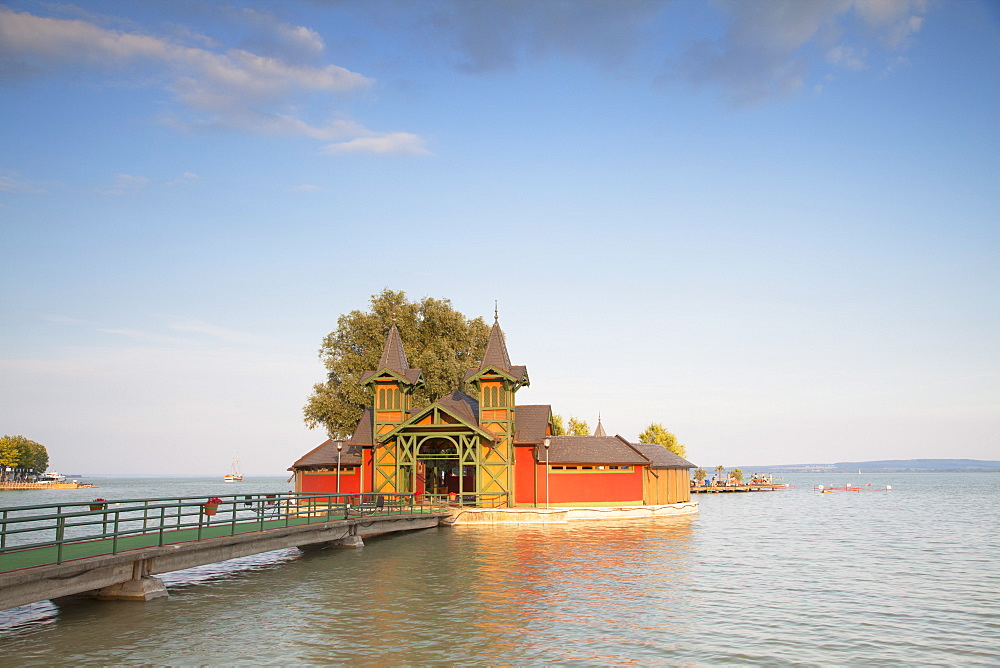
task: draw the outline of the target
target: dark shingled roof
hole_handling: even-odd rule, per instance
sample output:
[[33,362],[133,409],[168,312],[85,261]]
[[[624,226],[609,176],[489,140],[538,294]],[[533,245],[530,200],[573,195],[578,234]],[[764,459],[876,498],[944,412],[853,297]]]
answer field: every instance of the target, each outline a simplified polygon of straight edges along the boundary
[[295,462],[289,470],[337,467],[337,444],[342,442],[343,448],[340,454],[340,466],[357,466],[361,464],[361,448],[357,446],[350,446],[345,441],[329,439],[312,450]]
[[534,444],[540,443],[545,436],[551,410],[551,405],[520,405],[515,407],[515,415],[516,431],[514,439],[515,443]]
[[684,468],[689,469],[698,467],[662,446],[654,444],[631,443],[631,446],[650,461],[650,467],[654,469],[661,469]]
[[378,366],[379,369],[389,369],[401,374],[405,372],[409,367],[398,330],[395,324],[392,324]]
[[[618,465],[647,465],[649,461],[641,455],[626,441],[619,436],[614,437],[586,436],[557,436],[551,438],[547,461],[554,464],[595,464]],[[540,445],[535,448],[537,461],[544,462],[546,458],[545,447]]]
[[411,384],[415,384],[419,379],[421,370],[409,368],[408,364],[397,327],[394,323],[389,330],[379,363],[375,371],[365,371],[359,379],[362,383],[383,370],[388,370],[407,379]]
[[373,409],[369,408],[365,408],[362,416],[354,432],[348,441],[349,445],[373,445]]
[[492,327],[480,369],[493,366],[506,372],[509,372],[511,365],[503,333],[496,321]]
[[479,405],[477,400],[466,394],[456,390],[450,395],[441,398],[436,403],[473,426],[479,427],[479,422],[478,418],[479,410]]
[[464,375],[463,381],[467,380],[473,376],[489,367],[495,368],[511,376],[515,381],[522,382],[526,376],[526,367],[519,365],[511,365],[503,333],[497,321],[492,327],[481,365],[477,368],[468,369]]
[[[523,382],[527,374],[526,366],[520,365],[512,365],[504,372],[509,374],[516,382]],[[481,372],[484,368],[470,368],[465,373],[463,377],[463,382],[467,381],[474,376]]]

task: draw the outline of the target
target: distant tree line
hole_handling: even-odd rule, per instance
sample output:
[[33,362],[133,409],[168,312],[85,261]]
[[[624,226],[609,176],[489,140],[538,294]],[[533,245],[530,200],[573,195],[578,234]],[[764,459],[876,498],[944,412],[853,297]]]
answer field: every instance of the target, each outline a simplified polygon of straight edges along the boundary
[[5,435],[0,440],[0,481],[17,480],[25,480],[45,472],[48,467],[49,457],[45,446],[19,435]]

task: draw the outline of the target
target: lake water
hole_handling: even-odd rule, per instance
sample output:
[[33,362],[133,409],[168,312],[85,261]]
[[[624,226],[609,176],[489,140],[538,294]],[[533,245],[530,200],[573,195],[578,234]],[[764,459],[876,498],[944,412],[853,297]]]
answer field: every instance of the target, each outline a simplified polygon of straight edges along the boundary
[[[3,664],[420,664],[584,664],[1000,665],[1000,473],[960,474],[786,475],[794,488],[771,493],[700,495],[700,514],[686,518],[531,526],[441,528],[369,539],[363,550],[279,551],[164,576],[172,596],[146,603],[82,601],[60,607],[44,602],[0,613],[0,648]],[[24,505],[65,500],[281,491],[289,489],[284,479],[248,479],[238,486],[207,479],[94,479],[101,489],[0,492],[1,505]],[[813,485],[892,484],[892,492],[819,494]]]

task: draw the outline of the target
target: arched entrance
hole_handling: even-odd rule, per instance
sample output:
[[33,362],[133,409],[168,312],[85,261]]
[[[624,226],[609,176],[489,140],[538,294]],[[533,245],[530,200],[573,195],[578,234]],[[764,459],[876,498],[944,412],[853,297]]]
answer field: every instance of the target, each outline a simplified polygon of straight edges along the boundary
[[462,465],[458,445],[451,436],[428,436],[419,443],[416,455],[415,478],[413,487],[417,494],[458,495],[476,492],[476,466]]

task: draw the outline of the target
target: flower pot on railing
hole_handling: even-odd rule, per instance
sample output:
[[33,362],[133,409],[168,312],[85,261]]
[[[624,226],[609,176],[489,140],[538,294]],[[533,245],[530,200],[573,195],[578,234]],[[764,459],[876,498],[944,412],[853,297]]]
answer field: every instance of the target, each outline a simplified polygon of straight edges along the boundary
[[106,510],[107,506],[106,500],[102,498],[97,498],[92,501],[89,506],[91,511],[95,511]]
[[209,517],[216,515],[219,506],[222,502],[220,498],[214,497],[207,500],[203,507],[204,514]]

